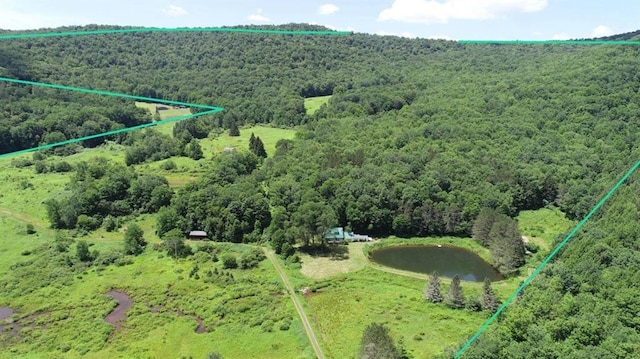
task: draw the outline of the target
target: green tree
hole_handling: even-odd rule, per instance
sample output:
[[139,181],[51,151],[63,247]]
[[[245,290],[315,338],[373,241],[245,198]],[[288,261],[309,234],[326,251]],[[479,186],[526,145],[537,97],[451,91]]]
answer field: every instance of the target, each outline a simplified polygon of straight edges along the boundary
[[473,238],[477,241],[484,246],[489,246],[490,242],[490,232],[492,227],[496,220],[499,215],[494,209],[486,208],[481,210],[474,222],[473,229]]
[[236,121],[232,121],[234,122],[231,122],[229,130],[229,136],[234,137],[239,137],[240,135],[240,130]]
[[129,225],[124,235],[124,253],[131,255],[137,255],[142,253],[146,244],[146,242],[143,237],[144,233],[141,227],[134,223]]
[[374,322],[368,325],[364,330],[360,345],[358,356],[359,359],[401,359],[401,354],[389,333],[389,329],[383,325]]
[[185,151],[187,156],[187,157],[191,158],[195,160],[198,160],[204,157],[203,152],[198,140],[194,139],[192,139],[186,147]]
[[93,258],[89,250],[89,246],[86,241],[82,240],[81,240],[77,242],[76,247],[76,255],[79,260],[83,262],[89,262],[93,260]]
[[434,303],[441,302],[443,301],[443,297],[441,291],[441,284],[438,273],[437,271],[434,271],[429,277],[428,283],[424,291],[424,297],[425,299]]
[[161,207],[156,216],[156,232],[159,237],[163,237],[165,233],[175,229],[181,229],[182,219],[178,214],[175,207],[170,206],[170,207]]
[[185,237],[183,233],[178,229],[173,229],[163,234],[162,238],[164,247],[167,251],[167,254],[175,259],[189,256],[192,252],[191,248],[185,241]]
[[495,313],[500,306],[500,302],[497,297],[495,293],[491,287],[491,282],[489,278],[485,278],[483,283],[482,302],[482,309],[490,312],[491,313]]
[[249,147],[250,151],[254,153],[257,156],[262,158],[266,158],[267,154],[265,150],[264,145],[260,137],[255,137],[253,133],[252,132],[250,139]]
[[525,253],[521,235],[518,229],[516,220],[504,216],[495,221],[492,227],[489,235],[491,242],[489,247],[492,255],[495,267],[504,274],[508,274],[512,273],[524,264]]
[[465,304],[465,300],[462,288],[460,283],[460,279],[458,275],[457,275],[452,278],[451,284],[444,298],[444,302],[451,308],[463,308]]

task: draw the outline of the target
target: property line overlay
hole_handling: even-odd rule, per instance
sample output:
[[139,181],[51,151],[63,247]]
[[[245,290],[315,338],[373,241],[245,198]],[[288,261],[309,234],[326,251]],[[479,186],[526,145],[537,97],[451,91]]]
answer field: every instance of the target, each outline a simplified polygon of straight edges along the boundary
[[[45,145],[4,154],[0,154],[0,158],[36,151],[92,139],[188,119],[221,112],[224,108],[218,107],[137,96],[112,92],[30,81],[0,77],[0,82],[5,82],[101,95],[168,104],[204,109],[205,111],[130,127]],[[311,31],[267,30],[217,27],[219,28],[137,28],[102,30],[28,33],[20,34],[4,34],[0,35],[1,40],[93,35],[138,33],[197,32],[225,32],[280,35],[349,35],[353,32],[339,31]],[[640,160],[628,170],[625,174],[613,187],[554,249],[545,259],[524,281],[518,288],[459,350],[453,357],[459,359],[466,351],[502,312],[531,281],[546,266],[583,226],[604,204],[631,175],[640,165]],[[516,40],[459,40],[458,43],[465,44],[522,45],[640,45],[640,41],[566,40],[521,41]]]
[[137,96],[112,92],[52,84],[7,78],[0,77],[0,82],[5,82],[49,88],[61,90],[66,90],[92,94],[130,99],[150,102],[185,106],[204,109],[205,111],[195,113],[129,127],[109,131],[67,140],[50,144],[43,145],[32,148],[1,154],[0,159],[21,154],[37,151],[79,142],[86,140],[132,131],[154,126],[186,120],[201,116],[213,114],[223,111],[223,108],[198,104],[194,104],[176,101]]
[[573,229],[554,249],[544,260],[524,281],[518,288],[481,327],[459,350],[454,356],[454,359],[460,358],[464,353],[478,338],[501,313],[531,281],[558,253],[572,238],[582,227],[607,201],[624,183],[635,171],[640,165],[640,160],[631,167],[609,191]]
[[[112,92],[30,81],[0,77],[0,82],[4,82],[78,92],[159,103],[184,106],[195,108],[204,109],[205,111],[120,129],[110,131],[26,149],[3,154],[0,154],[1,158],[37,151],[79,142],[90,139],[102,137],[169,123],[181,121],[224,111],[221,107],[144,97]],[[269,30],[217,27],[219,28],[142,28],[114,29],[83,31],[48,32],[0,35],[0,40],[39,38],[71,36],[118,34],[132,33],[177,32],[217,32],[283,35],[348,35],[352,32],[340,31],[302,31],[280,30]]]

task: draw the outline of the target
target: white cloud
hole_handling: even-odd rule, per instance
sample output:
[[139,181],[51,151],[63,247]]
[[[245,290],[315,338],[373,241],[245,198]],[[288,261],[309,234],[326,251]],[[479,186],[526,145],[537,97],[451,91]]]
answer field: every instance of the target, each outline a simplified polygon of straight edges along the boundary
[[566,33],[562,32],[562,33],[555,34],[552,36],[552,40],[568,40],[572,37]]
[[600,25],[593,29],[592,33],[592,37],[604,37],[612,35],[615,33],[612,29],[604,25]]
[[331,30],[338,31],[347,31],[354,32],[356,31],[355,28],[351,27],[347,27],[345,28],[336,26],[329,24],[319,23],[315,21],[309,21],[311,22],[307,22],[311,25],[316,25],[323,26]]
[[262,13],[262,9],[257,9],[255,14],[252,14],[247,17],[248,20],[258,22],[267,22],[271,20],[271,19],[266,16],[265,17]]
[[375,34],[382,36],[394,36],[408,38],[415,38],[417,37],[413,34],[409,32],[398,32],[400,33],[394,32],[379,31]]
[[322,15],[329,15],[335,13],[339,11],[339,7],[333,4],[325,4],[320,6],[318,12]]
[[443,2],[436,0],[395,0],[390,8],[383,10],[378,17],[378,21],[395,21],[411,23],[421,23],[425,24],[446,23],[453,19],[478,20],[484,20],[502,17],[510,13],[525,13],[541,11],[547,6],[548,0],[443,0]]
[[183,8],[179,6],[174,5],[170,5],[167,7],[162,9],[162,12],[169,16],[176,17],[178,17],[183,16],[188,14],[188,11]]
[[431,35],[426,37],[427,39],[440,40],[456,41],[457,39],[447,35]]

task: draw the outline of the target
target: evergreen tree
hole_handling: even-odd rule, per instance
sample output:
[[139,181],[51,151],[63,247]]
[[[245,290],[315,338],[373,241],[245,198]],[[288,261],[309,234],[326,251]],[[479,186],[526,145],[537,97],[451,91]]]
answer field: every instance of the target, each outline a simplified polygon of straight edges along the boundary
[[490,248],[495,265],[497,269],[506,274],[511,273],[524,264],[524,259],[525,253],[521,235],[517,227],[517,222],[514,220],[505,216],[501,216],[493,225],[489,236],[491,240]]
[[361,341],[358,358],[363,359],[400,359],[400,353],[390,336],[388,328],[383,325],[376,323],[372,323],[365,328]]
[[234,122],[231,122],[229,130],[229,136],[234,137],[239,137],[240,135],[240,131],[237,122],[233,121]]
[[491,229],[497,218],[500,214],[494,210],[489,208],[485,208],[480,211],[474,223],[472,231],[474,239],[484,246],[489,246],[490,234]]
[[434,303],[443,301],[443,297],[441,291],[441,284],[438,273],[436,270],[430,276],[426,287],[424,293],[424,297],[425,299]]
[[491,287],[491,282],[489,278],[485,278],[483,286],[482,301],[482,309],[494,313],[496,312],[500,305],[500,303],[495,293]]
[[251,152],[255,153],[255,144],[256,138],[253,132],[252,131],[249,141],[249,148],[251,151]]
[[452,279],[451,284],[445,297],[444,302],[449,306],[453,308],[463,308],[465,304],[464,294],[460,283],[460,279],[458,275],[457,275]]
[[255,142],[255,148],[254,152],[258,157],[265,158],[267,157],[267,154],[265,150],[264,145],[260,137],[256,137]]
[[125,232],[124,239],[124,254],[137,255],[143,252],[146,243],[143,237],[144,233],[142,229],[138,225],[134,223],[129,226]]

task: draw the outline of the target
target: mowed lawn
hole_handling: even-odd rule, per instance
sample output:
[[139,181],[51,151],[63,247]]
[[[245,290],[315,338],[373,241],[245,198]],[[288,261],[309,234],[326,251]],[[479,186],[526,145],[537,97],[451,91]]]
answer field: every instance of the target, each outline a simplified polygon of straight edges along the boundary
[[347,246],[338,244],[336,245],[331,245],[332,251],[322,255],[318,255],[300,254],[301,264],[301,273],[307,277],[319,280],[340,274],[344,274],[365,268],[369,262],[362,251],[366,243],[360,242],[358,243],[351,243]]
[[307,114],[310,115],[314,114],[322,105],[328,103],[329,99],[333,96],[332,95],[328,95],[326,96],[322,96],[307,98],[304,99],[304,104]]

